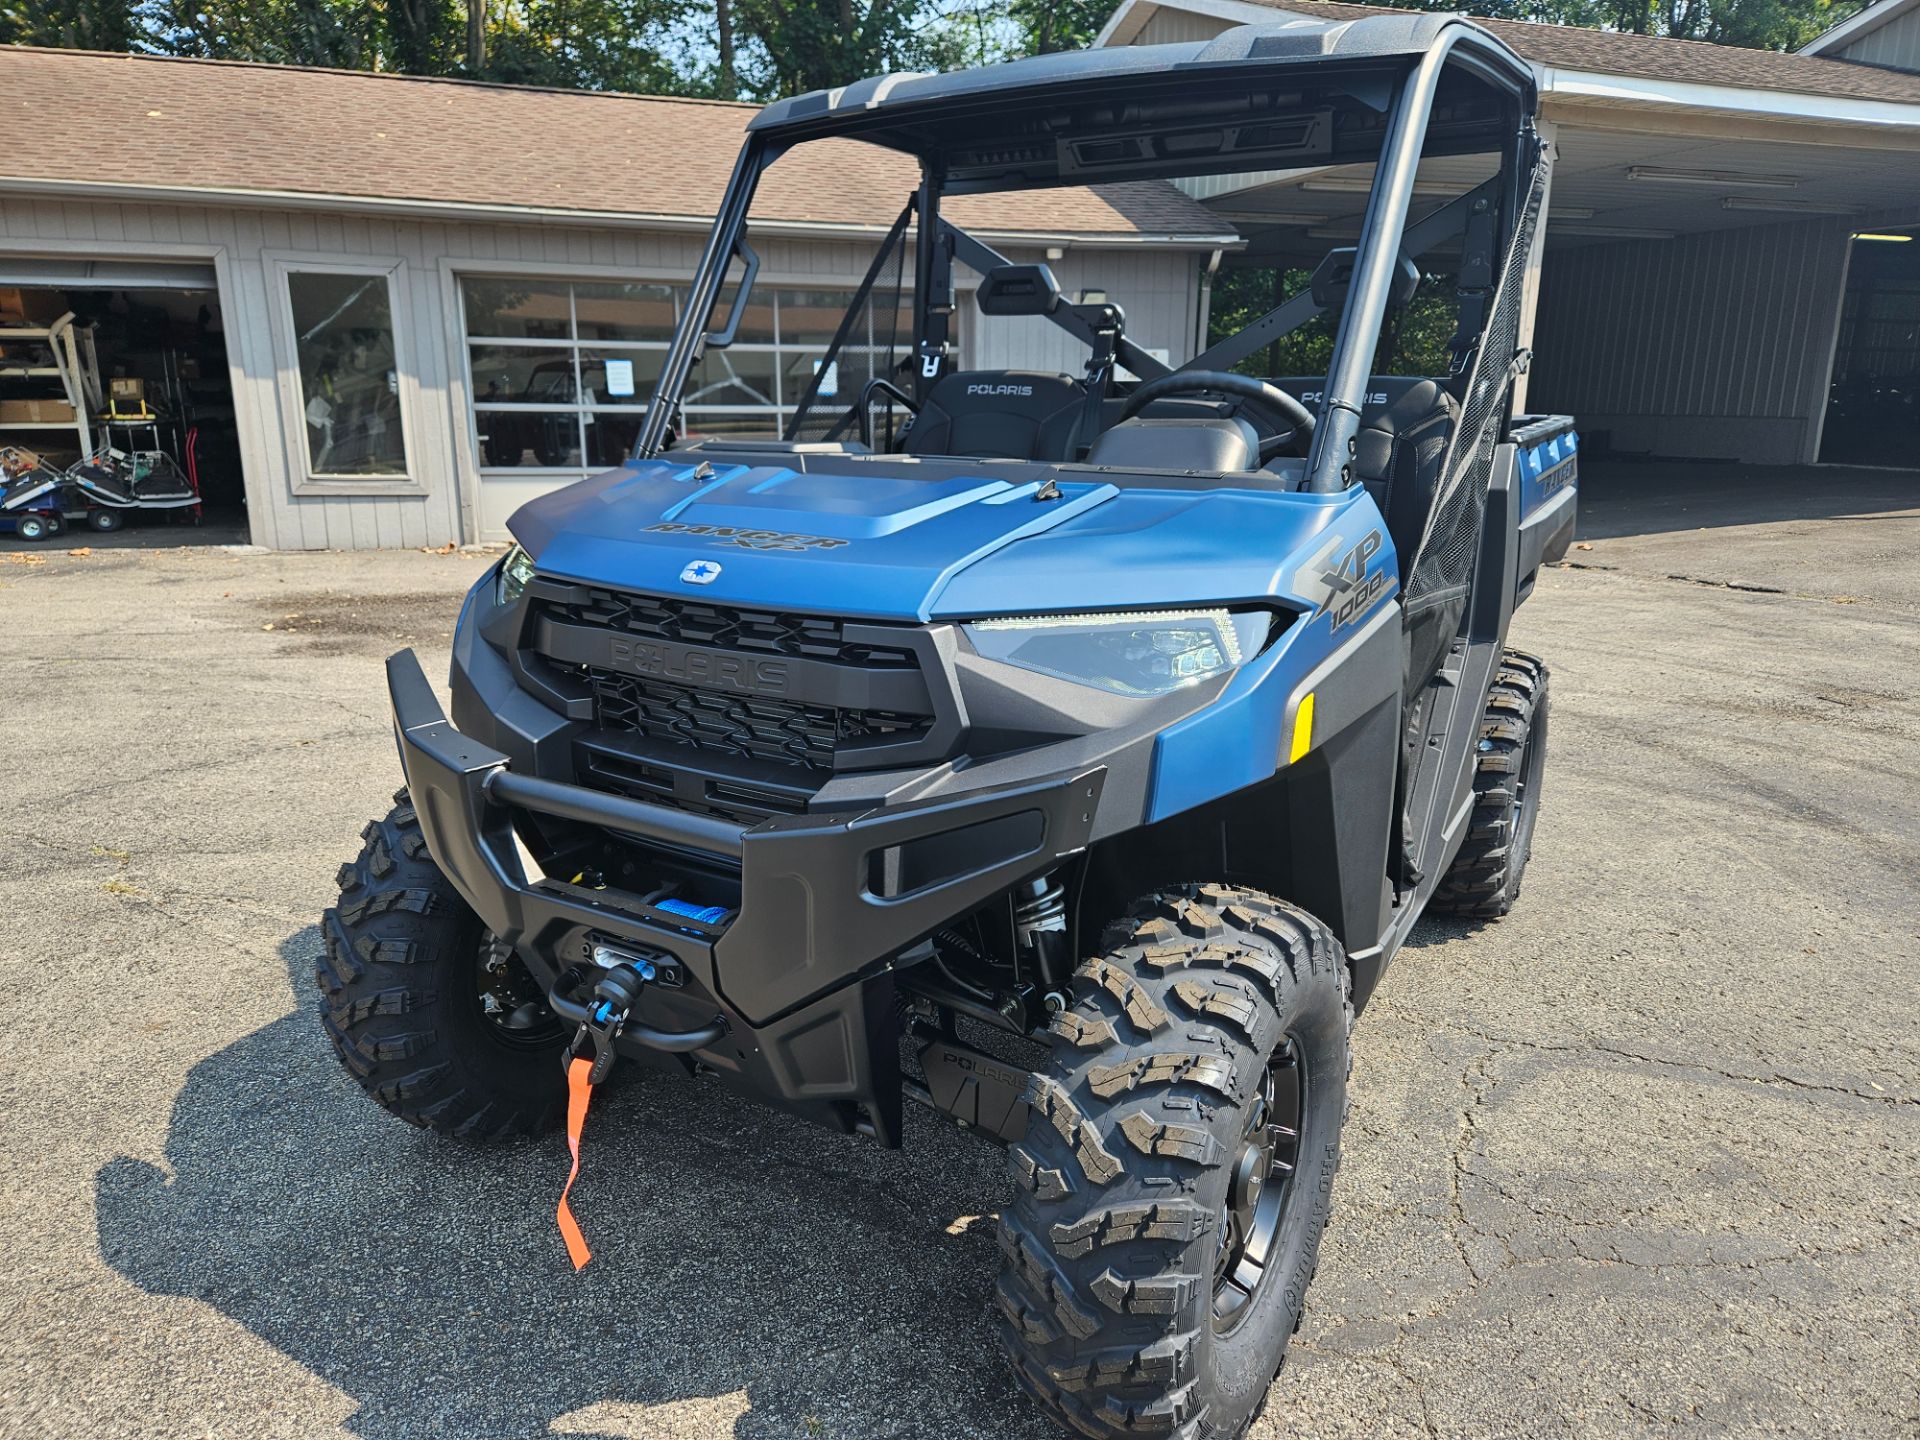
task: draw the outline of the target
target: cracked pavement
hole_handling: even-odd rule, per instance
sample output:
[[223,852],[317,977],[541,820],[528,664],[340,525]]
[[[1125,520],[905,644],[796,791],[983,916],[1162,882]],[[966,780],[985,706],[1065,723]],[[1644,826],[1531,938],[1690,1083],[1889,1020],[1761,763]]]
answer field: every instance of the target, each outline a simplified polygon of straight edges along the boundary
[[[575,1205],[599,1258],[574,1277],[551,1223],[566,1154],[559,1139],[480,1151],[413,1132],[375,1111],[336,1066],[312,1016],[313,922],[359,829],[397,784],[379,658],[414,643],[435,669],[477,555],[319,554],[0,547],[0,660],[8,677],[0,921],[5,1268],[0,1271],[0,1435],[30,1437],[817,1437],[1040,1440],[1055,1433],[1014,1388],[992,1344],[993,1216],[1006,1194],[999,1153],[914,1113],[903,1152],[820,1133],[697,1084],[645,1078],[596,1101]],[[1356,1101],[1310,1311],[1255,1436],[1920,1435],[1920,940],[1920,492],[1911,478],[1838,471],[1775,476],[1719,466],[1700,475],[1639,469],[1589,479],[1582,543],[1516,619],[1514,639],[1553,667],[1553,749],[1532,870],[1515,914],[1489,927],[1424,923],[1356,1029]]]

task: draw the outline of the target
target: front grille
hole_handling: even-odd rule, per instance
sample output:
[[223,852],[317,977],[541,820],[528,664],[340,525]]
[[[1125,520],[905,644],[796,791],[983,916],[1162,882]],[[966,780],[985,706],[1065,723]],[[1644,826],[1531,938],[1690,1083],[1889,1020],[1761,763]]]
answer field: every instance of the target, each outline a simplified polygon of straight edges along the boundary
[[832,768],[835,753],[842,742],[882,738],[897,739],[925,732],[932,718],[875,710],[841,709],[699,689],[586,667],[599,729],[721,753],[757,762],[794,766],[825,772]]
[[842,622],[831,618],[742,609],[590,588],[583,601],[572,603],[548,602],[547,610],[555,619],[616,629],[638,637],[765,655],[812,659],[873,668],[915,668],[918,662],[910,648],[848,643]]
[[[743,692],[720,685],[558,659],[549,661],[592,701],[592,731],[583,739],[575,762],[579,780],[588,785],[687,809],[750,821],[800,809],[852,749],[927,737],[936,723],[932,714],[822,702],[819,671],[806,701]],[[875,643],[871,630],[856,641],[839,620],[576,587],[538,599],[539,613],[559,626],[590,626],[648,640],[763,658],[786,658],[843,667],[851,690],[865,697],[871,683],[855,671],[915,671],[921,663],[913,645]],[[898,676],[890,683],[896,695],[922,693],[912,681]],[[825,695],[839,687],[829,678]]]

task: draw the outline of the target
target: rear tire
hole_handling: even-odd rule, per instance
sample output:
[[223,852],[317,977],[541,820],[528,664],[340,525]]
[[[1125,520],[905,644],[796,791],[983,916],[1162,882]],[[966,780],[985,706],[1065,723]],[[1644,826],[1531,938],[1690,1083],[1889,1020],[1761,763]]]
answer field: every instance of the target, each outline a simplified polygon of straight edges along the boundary
[[[564,1118],[565,1086],[560,1060],[565,1034],[519,960],[495,940],[429,856],[417,819],[403,789],[388,816],[365,827],[362,853],[339,871],[340,901],[322,917],[326,948],[317,966],[324,1027],[341,1061],[366,1092],[386,1109],[417,1126],[476,1140],[551,1131]],[[520,1029],[502,1023],[502,1013],[518,1014]],[[521,1002],[506,1011],[499,997]]]
[[[1029,1083],[1032,1116],[1025,1139],[1009,1148],[1016,1197],[1000,1224],[1005,1263],[998,1291],[1003,1338],[1023,1386],[1066,1423],[1086,1436],[1225,1440],[1243,1433],[1264,1400],[1298,1326],[1328,1214],[1346,1104],[1351,1007],[1346,958],[1327,928],[1305,912],[1252,891],[1200,885],[1149,897],[1106,932],[1103,955],[1078,970],[1075,1003],[1054,1021],[1050,1064]],[[1290,1069],[1297,1101],[1283,1102],[1280,1076]],[[1276,1117],[1292,1117],[1292,1141],[1273,1134]]]
[[15,521],[15,533],[20,540],[31,542],[41,540],[55,533],[55,528],[46,517],[34,514],[23,514]]
[[1510,649],[1503,656],[1491,686],[1478,742],[1474,780],[1475,799],[1465,840],[1437,888],[1428,908],[1434,913],[1488,919],[1506,915],[1519,897],[1539,810],[1546,755],[1549,708],[1549,672],[1541,659]]
[[92,530],[98,533],[110,533],[121,529],[124,523],[124,518],[119,512],[103,509],[94,509],[87,513],[87,523]]

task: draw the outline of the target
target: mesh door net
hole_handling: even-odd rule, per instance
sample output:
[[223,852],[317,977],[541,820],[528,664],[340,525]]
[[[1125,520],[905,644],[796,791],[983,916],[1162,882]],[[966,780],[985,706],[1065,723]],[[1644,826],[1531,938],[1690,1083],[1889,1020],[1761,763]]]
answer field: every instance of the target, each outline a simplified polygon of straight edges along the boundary
[[908,231],[915,207],[910,200],[888,232],[815,371],[784,433],[787,441],[835,441],[858,438],[862,407],[886,409],[884,396],[868,394],[867,386],[875,379],[885,379],[911,392],[910,379],[915,341],[912,308],[912,277],[906,265]]
[[1544,155],[1535,162],[1519,218],[1503,260],[1498,287],[1472,360],[1462,411],[1418,548],[1408,574],[1403,600],[1408,634],[1407,673],[1408,693],[1414,695],[1436,668],[1457,631],[1465,606],[1479,547],[1495,448],[1500,439],[1511,387],[1524,362],[1518,343],[1526,265],[1533,243],[1548,171]]

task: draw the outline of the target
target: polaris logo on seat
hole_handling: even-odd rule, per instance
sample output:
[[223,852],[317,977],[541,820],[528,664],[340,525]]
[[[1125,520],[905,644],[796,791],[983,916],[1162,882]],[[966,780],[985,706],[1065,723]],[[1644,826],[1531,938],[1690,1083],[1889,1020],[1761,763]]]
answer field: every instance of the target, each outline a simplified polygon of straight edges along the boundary
[[966,394],[971,395],[1012,396],[1032,397],[1034,390],[1032,384],[997,383],[970,383],[966,388]]

